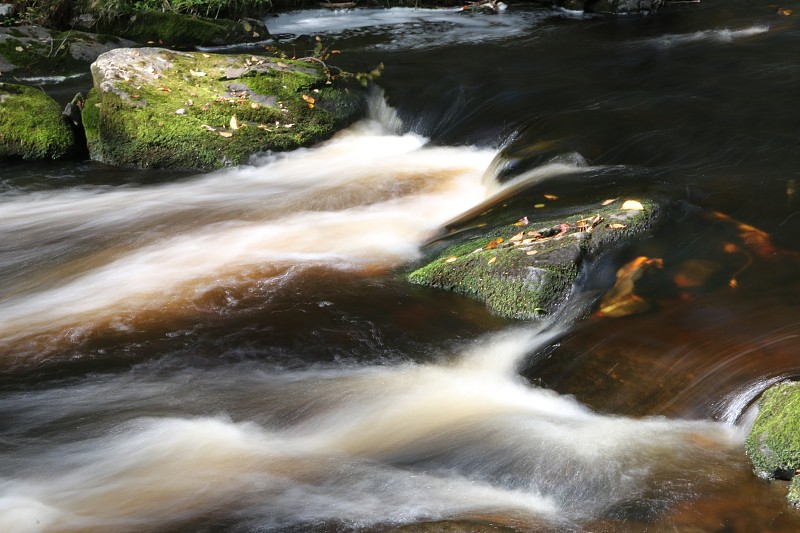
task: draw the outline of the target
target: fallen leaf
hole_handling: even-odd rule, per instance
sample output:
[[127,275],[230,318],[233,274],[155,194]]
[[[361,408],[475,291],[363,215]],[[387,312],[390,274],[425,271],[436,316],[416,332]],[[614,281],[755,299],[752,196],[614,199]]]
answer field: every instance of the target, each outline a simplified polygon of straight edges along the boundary
[[235,114],[230,119],[229,123],[230,129],[234,130],[238,130],[240,127],[238,120]]
[[529,256],[537,254],[539,252],[536,250],[530,250],[525,253]]
[[623,229],[627,227],[626,225],[618,223],[614,223],[610,224],[607,224],[606,227],[612,229]]
[[618,200],[616,199],[608,199],[604,201],[603,201],[601,205],[604,206],[608,206]]
[[172,89],[169,88],[165,86],[161,86],[157,88],[157,90],[165,92],[172,92]]
[[535,204],[534,207],[535,208],[540,209],[538,208],[543,208],[547,205],[543,203],[537,203],[539,204]]
[[521,232],[516,234],[509,239],[510,242],[518,242],[523,240],[524,232]]
[[233,133],[224,131],[218,131],[219,135],[224,138],[229,138],[233,136]]
[[544,194],[544,198],[550,200],[557,200],[558,198],[558,196],[557,195],[549,194]]
[[505,240],[501,237],[497,237],[499,238],[494,239],[487,244],[487,245],[483,248],[487,250],[497,248],[497,246],[503,242]]
[[523,217],[513,224],[515,226],[524,226],[529,224],[527,216],[525,216]]
[[647,301],[634,293],[635,282],[643,276],[646,271],[652,268],[663,268],[663,259],[640,256],[629,262],[617,271],[615,284],[603,297],[599,305],[598,316],[620,317],[635,314],[649,310],[651,306]]
[[454,262],[459,258],[455,256],[451,256],[445,260],[446,263],[450,263]]
[[183,108],[178,108],[175,113],[179,115],[183,115],[186,114],[186,110]]
[[15,49],[17,52],[23,52],[23,50],[24,50],[22,46],[19,46],[15,47]]
[[209,58],[212,56],[208,55],[210,54],[204,53],[202,54],[204,58]]
[[316,100],[312,97],[305,94],[303,94],[302,97],[303,100],[312,105],[314,104]]
[[487,264],[490,265],[496,262],[497,258],[498,257],[492,257],[488,262]]
[[254,102],[250,104],[250,107],[253,109],[258,109],[260,107],[258,103]]
[[628,200],[623,203],[621,210],[626,210],[639,211],[644,210],[643,205],[639,202],[635,200]]
[[190,69],[190,74],[193,76],[197,77],[201,77],[206,76],[206,73],[201,71],[196,71],[192,69]]
[[780,9],[779,8],[778,13],[781,15],[786,16],[790,16],[793,12],[793,10],[789,9],[782,9],[784,8]]
[[213,127],[207,124],[204,124],[200,126],[200,127],[209,131],[216,131],[216,128]]

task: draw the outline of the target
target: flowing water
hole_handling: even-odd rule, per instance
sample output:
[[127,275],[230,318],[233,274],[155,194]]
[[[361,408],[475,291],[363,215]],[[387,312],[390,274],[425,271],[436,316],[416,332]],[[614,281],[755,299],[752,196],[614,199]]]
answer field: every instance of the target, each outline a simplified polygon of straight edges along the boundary
[[[247,166],[205,174],[115,169],[88,162],[4,164],[0,172],[0,532],[199,531],[674,531],[787,532],[800,530],[800,514],[784,505],[785,485],[765,483],[752,474],[742,446],[756,396],[770,384],[800,375],[800,282],[799,152],[800,2],[775,5],[753,0],[702,0],[650,16],[600,17],[515,5],[496,17],[417,9],[309,11],[266,20],[281,49],[298,55],[313,46],[315,34],[342,51],[335,59],[351,71],[386,65],[366,117],[319,147],[257,157]],[[403,273],[422,256],[421,245],[466,213],[524,198],[532,217],[543,193],[557,198],[543,209],[603,196],[650,193],[672,206],[657,233],[589,264],[560,311],[534,324],[493,318],[478,301],[405,283]],[[663,268],[640,278],[635,291],[652,305],[648,312],[618,319],[594,313],[618,268],[638,255],[663,259]],[[64,100],[88,79],[72,78],[44,88]]]

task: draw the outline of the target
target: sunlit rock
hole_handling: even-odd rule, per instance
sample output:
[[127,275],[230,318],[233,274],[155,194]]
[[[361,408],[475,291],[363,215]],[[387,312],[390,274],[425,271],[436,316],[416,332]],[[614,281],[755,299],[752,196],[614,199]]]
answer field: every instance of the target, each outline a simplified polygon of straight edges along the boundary
[[245,163],[254,154],[267,151],[282,151],[310,145],[325,139],[358,116],[362,107],[361,91],[350,91],[331,82],[329,74],[318,62],[285,60],[267,56],[178,52],[157,48],[124,48],[104,54],[91,66],[94,87],[87,97],[82,116],[91,159],[119,166],[180,168],[206,170]]
[[427,245],[428,256],[424,264],[410,274],[408,279],[413,283],[453,291],[485,302],[490,312],[503,317],[518,319],[534,319],[553,313],[568,294],[584,264],[615,248],[649,232],[660,218],[663,209],[656,201],[641,197],[637,198],[644,208],[640,210],[622,209],[626,198],[599,200],[592,205],[565,205],[554,195],[541,196],[543,203],[533,204],[537,195],[526,191],[512,198],[517,205],[532,206],[523,211],[511,204],[500,201],[480,214],[453,225],[450,234]]
[[15,84],[0,83],[0,158],[15,157],[26,159],[60,159],[73,153],[76,149],[76,140],[72,130],[61,115],[61,108],[54,100],[39,89]]
[[753,427],[746,440],[746,449],[757,474],[764,478],[793,479],[789,494],[789,501],[794,505],[800,505],[800,484],[797,474],[800,469],[800,382],[787,382],[772,387],[765,392],[758,403],[759,412]]

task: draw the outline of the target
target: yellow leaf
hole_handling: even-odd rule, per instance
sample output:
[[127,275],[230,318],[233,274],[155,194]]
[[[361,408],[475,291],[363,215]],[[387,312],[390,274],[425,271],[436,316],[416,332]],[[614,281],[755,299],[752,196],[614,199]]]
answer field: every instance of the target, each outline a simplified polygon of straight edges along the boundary
[[558,198],[558,196],[557,195],[549,194],[544,194],[544,198],[550,200],[557,200]]
[[233,133],[229,132],[222,131],[218,131],[219,135],[224,138],[229,138],[233,136]]
[[447,263],[451,263],[456,261],[459,258],[455,256],[450,256],[452,257],[447,258],[445,262]]
[[230,129],[234,130],[238,130],[240,127],[238,120],[236,116],[237,115],[233,115],[229,121]]
[[497,258],[496,257],[492,257],[488,262],[487,264],[490,265],[496,262]]
[[486,245],[485,249],[493,249],[495,248],[505,240],[501,237],[499,237],[491,241]]
[[794,12],[790,9],[779,9],[778,12],[781,15],[785,16],[789,16]]
[[602,206],[607,206],[615,202],[617,200],[615,199],[608,199],[602,202]]
[[611,223],[613,224],[609,224],[605,227],[607,227],[611,229],[622,229],[626,227],[626,225],[617,223]]
[[628,200],[623,203],[621,210],[626,210],[639,211],[644,210],[643,205],[639,202],[635,200]]
[[305,94],[302,95],[303,100],[304,100],[310,104],[314,104],[315,102],[315,98],[312,97]]
[[540,204],[536,204],[535,203],[534,208],[540,209],[538,208],[544,208],[546,204],[542,203],[538,203]]
[[522,240],[524,235],[524,232],[520,232],[516,234],[509,239],[510,242],[517,242]]

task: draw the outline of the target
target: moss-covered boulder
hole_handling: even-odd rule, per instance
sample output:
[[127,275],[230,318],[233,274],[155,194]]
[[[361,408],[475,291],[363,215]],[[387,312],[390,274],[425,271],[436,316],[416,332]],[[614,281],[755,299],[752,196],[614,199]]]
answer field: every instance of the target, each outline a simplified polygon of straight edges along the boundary
[[758,404],[759,413],[753,427],[746,440],[746,450],[758,475],[765,478],[791,479],[800,468],[800,382],[787,382],[772,387],[763,394]]
[[553,312],[559,303],[568,293],[584,262],[616,246],[648,232],[660,218],[662,210],[659,203],[641,197],[617,199],[589,206],[583,205],[559,209],[557,216],[518,212],[509,221],[507,213],[499,220],[488,214],[484,221],[474,220],[466,237],[457,233],[429,244],[427,263],[410,273],[409,280],[413,283],[454,291],[485,302],[489,310],[499,316],[517,319],[531,319]]
[[0,158],[19,157],[26,159],[57,159],[76,153],[76,140],[72,129],[62,117],[60,105],[38,88],[5,83],[0,83]]
[[14,27],[0,27],[0,75],[12,73],[16,76],[23,75],[55,75],[71,73],[85,72],[86,66],[102,54],[115,48],[131,46],[135,42],[110,36],[78,31],[61,32],[36,26],[18,26]]
[[177,52],[159,48],[117,49],[100,57],[91,67],[94,85],[87,98],[82,115],[91,159],[119,166],[177,168],[205,170],[246,163],[253,154],[266,151],[283,151],[313,144],[325,139],[358,116],[362,108],[363,95],[331,83],[322,67],[318,63],[284,60],[266,56]]
[[259,42],[269,38],[269,33],[263,21],[252,19],[233,20],[206,18],[192,15],[157,11],[142,11],[130,17],[107,20],[92,17],[88,15],[76,19],[76,23],[83,29],[120,36],[142,44],[155,44],[173,47],[215,46]]

